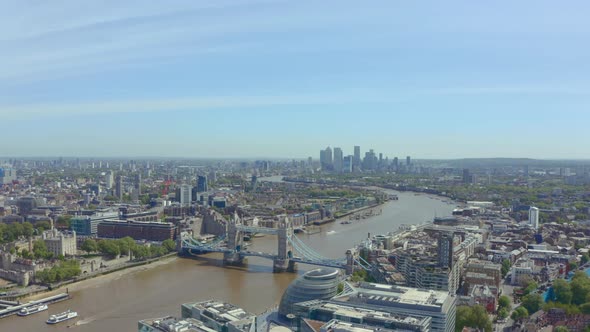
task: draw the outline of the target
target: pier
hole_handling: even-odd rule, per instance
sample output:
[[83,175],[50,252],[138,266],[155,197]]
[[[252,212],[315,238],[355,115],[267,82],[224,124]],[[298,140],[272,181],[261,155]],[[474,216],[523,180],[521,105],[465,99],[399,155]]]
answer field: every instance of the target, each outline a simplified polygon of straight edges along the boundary
[[63,293],[52,296],[39,300],[32,301],[25,303],[21,304],[20,302],[8,301],[4,300],[0,301],[0,318],[4,318],[18,313],[22,309],[31,306],[39,304],[50,304],[58,302],[69,299],[70,297],[68,293]]

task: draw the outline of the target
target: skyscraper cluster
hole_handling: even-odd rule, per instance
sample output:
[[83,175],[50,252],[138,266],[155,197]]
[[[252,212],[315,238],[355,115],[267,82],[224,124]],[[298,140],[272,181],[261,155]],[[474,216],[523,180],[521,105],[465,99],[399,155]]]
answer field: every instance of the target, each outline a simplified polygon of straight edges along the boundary
[[396,156],[391,162],[388,157],[384,157],[383,153],[377,153],[372,149],[366,152],[361,159],[361,150],[360,146],[354,146],[353,155],[344,155],[343,150],[339,147],[329,148],[320,150],[320,165],[322,170],[337,173],[365,172],[378,171],[390,171],[409,170],[411,166],[411,161],[410,156],[406,156],[406,165],[400,165]]

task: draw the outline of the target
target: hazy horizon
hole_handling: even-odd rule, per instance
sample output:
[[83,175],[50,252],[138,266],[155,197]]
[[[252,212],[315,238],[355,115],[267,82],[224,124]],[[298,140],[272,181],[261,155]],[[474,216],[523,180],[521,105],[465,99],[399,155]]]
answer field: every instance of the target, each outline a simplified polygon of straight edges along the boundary
[[583,143],[590,142],[590,65],[590,47],[586,41],[590,28],[586,13],[590,3],[579,1],[564,3],[536,1],[482,3],[467,1],[422,4],[379,1],[369,5],[350,1],[301,2],[264,0],[147,2],[85,2],[83,7],[75,1],[4,4],[0,22],[0,114],[2,129],[0,156],[66,156],[87,155],[96,157],[149,156],[199,158],[317,158],[324,147],[341,147],[346,155],[353,153],[353,145],[360,145],[363,152],[372,149],[391,158],[450,159],[491,157],[549,159],[590,159]]

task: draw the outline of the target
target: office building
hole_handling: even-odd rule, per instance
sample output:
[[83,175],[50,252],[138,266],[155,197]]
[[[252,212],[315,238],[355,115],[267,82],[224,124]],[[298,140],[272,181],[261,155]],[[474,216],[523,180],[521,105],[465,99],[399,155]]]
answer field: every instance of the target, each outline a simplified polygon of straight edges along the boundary
[[342,173],[343,169],[343,152],[341,148],[335,147],[333,151],[333,167],[335,172],[338,173]]
[[180,194],[179,201],[182,207],[183,206],[188,206],[191,204],[192,198],[192,187],[189,185],[182,185],[180,188]]
[[95,236],[98,232],[98,224],[103,221],[109,219],[118,218],[118,212],[104,212],[102,213],[97,213],[96,215],[88,216],[75,216],[71,218],[70,223],[70,229],[76,232],[76,234],[84,236]]
[[394,170],[398,170],[399,166],[399,162],[398,157],[394,157],[393,162],[393,166]]
[[202,193],[202,192],[206,192],[210,189],[208,189],[208,185],[207,176],[203,175],[199,175],[197,178],[197,192]]
[[11,167],[9,166],[4,166],[0,167],[0,185],[9,184],[10,184],[17,179],[16,175],[16,171]]
[[[294,306],[296,315],[306,315],[310,313],[323,314],[327,319],[331,315],[338,320],[341,312],[345,318],[350,317],[352,323],[372,323],[376,325],[384,324],[386,328],[394,328],[398,324],[400,330],[424,331],[430,323],[429,331],[453,332],[455,327],[456,305],[456,297],[444,291],[438,291],[407,287],[361,282],[357,287],[345,281],[344,292],[328,300],[318,301],[311,301],[307,303],[298,303]],[[385,313],[392,315],[392,325],[386,325]],[[372,318],[371,313],[378,313],[379,318]],[[341,307],[332,307],[327,304],[335,305]],[[406,327],[402,325],[405,319]],[[346,310],[342,311],[346,306]]]
[[209,328],[202,322],[192,318],[184,319],[179,319],[172,316],[166,316],[166,317],[151,319],[142,320],[138,322],[138,332],[209,332],[216,332],[216,330]]
[[333,158],[332,149],[328,146],[325,150],[321,150],[320,153],[320,162],[322,170],[332,170],[333,168]]
[[311,320],[323,322],[329,322],[323,326],[334,326],[330,323],[337,321],[341,321],[350,322],[347,324],[354,324],[370,331],[378,330],[385,331],[389,329],[397,331],[401,330],[406,331],[426,332],[430,331],[432,321],[432,317],[422,316],[413,316],[405,314],[395,314],[385,311],[372,309],[368,309],[361,305],[357,306],[353,304],[341,304],[334,301],[318,300],[312,300],[295,304],[293,314],[300,319],[298,323],[302,326],[305,320]]
[[360,146],[354,146],[353,163],[353,169],[356,167],[360,167],[361,163],[361,153]]
[[539,209],[535,207],[531,207],[529,210],[529,225],[532,227],[536,230],[538,229],[539,225]]
[[362,165],[363,170],[375,170],[378,162],[378,159],[373,149],[369,150],[371,151],[365,153],[365,156],[363,160]]
[[411,166],[411,158],[412,157],[408,156],[406,158],[406,166],[409,167]]
[[287,289],[282,296],[279,308],[279,315],[284,317],[293,312],[293,305],[300,302],[315,300],[329,299],[336,295],[339,284],[341,280],[340,274],[337,269],[329,268],[318,268],[307,272],[302,276],[299,277],[289,285]]
[[37,200],[33,197],[22,197],[17,200],[16,204],[18,208],[19,214],[19,215],[23,216],[27,216],[29,214],[35,209],[36,209],[38,205]]
[[342,172],[345,173],[351,173],[353,170],[354,157],[350,155],[343,158],[343,165]]
[[101,238],[123,238],[128,236],[136,240],[161,241],[168,239],[175,239],[176,231],[177,227],[173,223],[150,222],[130,221],[109,219],[99,223],[97,229],[97,235]]
[[205,326],[218,332],[238,332],[249,331],[255,328],[256,319],[256,315],[248,312],[243,309],[232,304],[218,301],[209,300],[200,302],[182,304],[181,309],[181,317],[184,319],[194,319],[202,322]]

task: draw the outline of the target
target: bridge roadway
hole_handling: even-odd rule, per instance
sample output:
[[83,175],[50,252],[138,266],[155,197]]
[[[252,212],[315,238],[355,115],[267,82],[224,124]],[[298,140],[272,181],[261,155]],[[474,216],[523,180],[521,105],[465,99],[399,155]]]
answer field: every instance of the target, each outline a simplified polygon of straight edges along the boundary
[[[211,243],[201,243],[191,237],[182,239],[182,248],[187,250],[190,254],[195,255],[214,252],[221,253],[238,254],[241,258],[250,257],[259,257],[271,260],[277,259],[277,254],[245,250],[233,250],[224,246],[223,240],[218,240]],[[308,254],[305,256],[314,256],[312,257],[305,257],[293,256],[288,259],[295,263],[296,263],[345,269],[347,268],[346,259],[341,260],[325,258],[316,253],[310,253],[311,248],[307,248],[307,250],[302,249],[296,250]],[[264,234],[276,234],[276,230],[253,227],[244,227],[244,229],[253,230],[263,229]],[[289,242],[296,242],[289,239]],[[197,253],[192,252],[197,250]],[[300,247],[296,245],[295,248]]]
[[[345,258],[338,260],[322,256],[294,235],[292,224],[287,218],[280,221],[277,228],[270,228],[244,225],[236,214],[227,226],[225,235],[209,243],[199,242],[186,233],[181,234],[180,250],[193,255],[211,252],[219,252],[224,254],[224,263],[231,265],[242,265],[244,257],[260,257],[273,260],[273,271],[278,272],[295,270],[295,263],[306,264],[344,269],[350,274],[356,267],[368,270],[372,268],[369,264],[360,258],[354,249],[348,250]],[[278,254],[244,250],[243,237],[244,233],[257,234],[271,234],[277,236]]]

